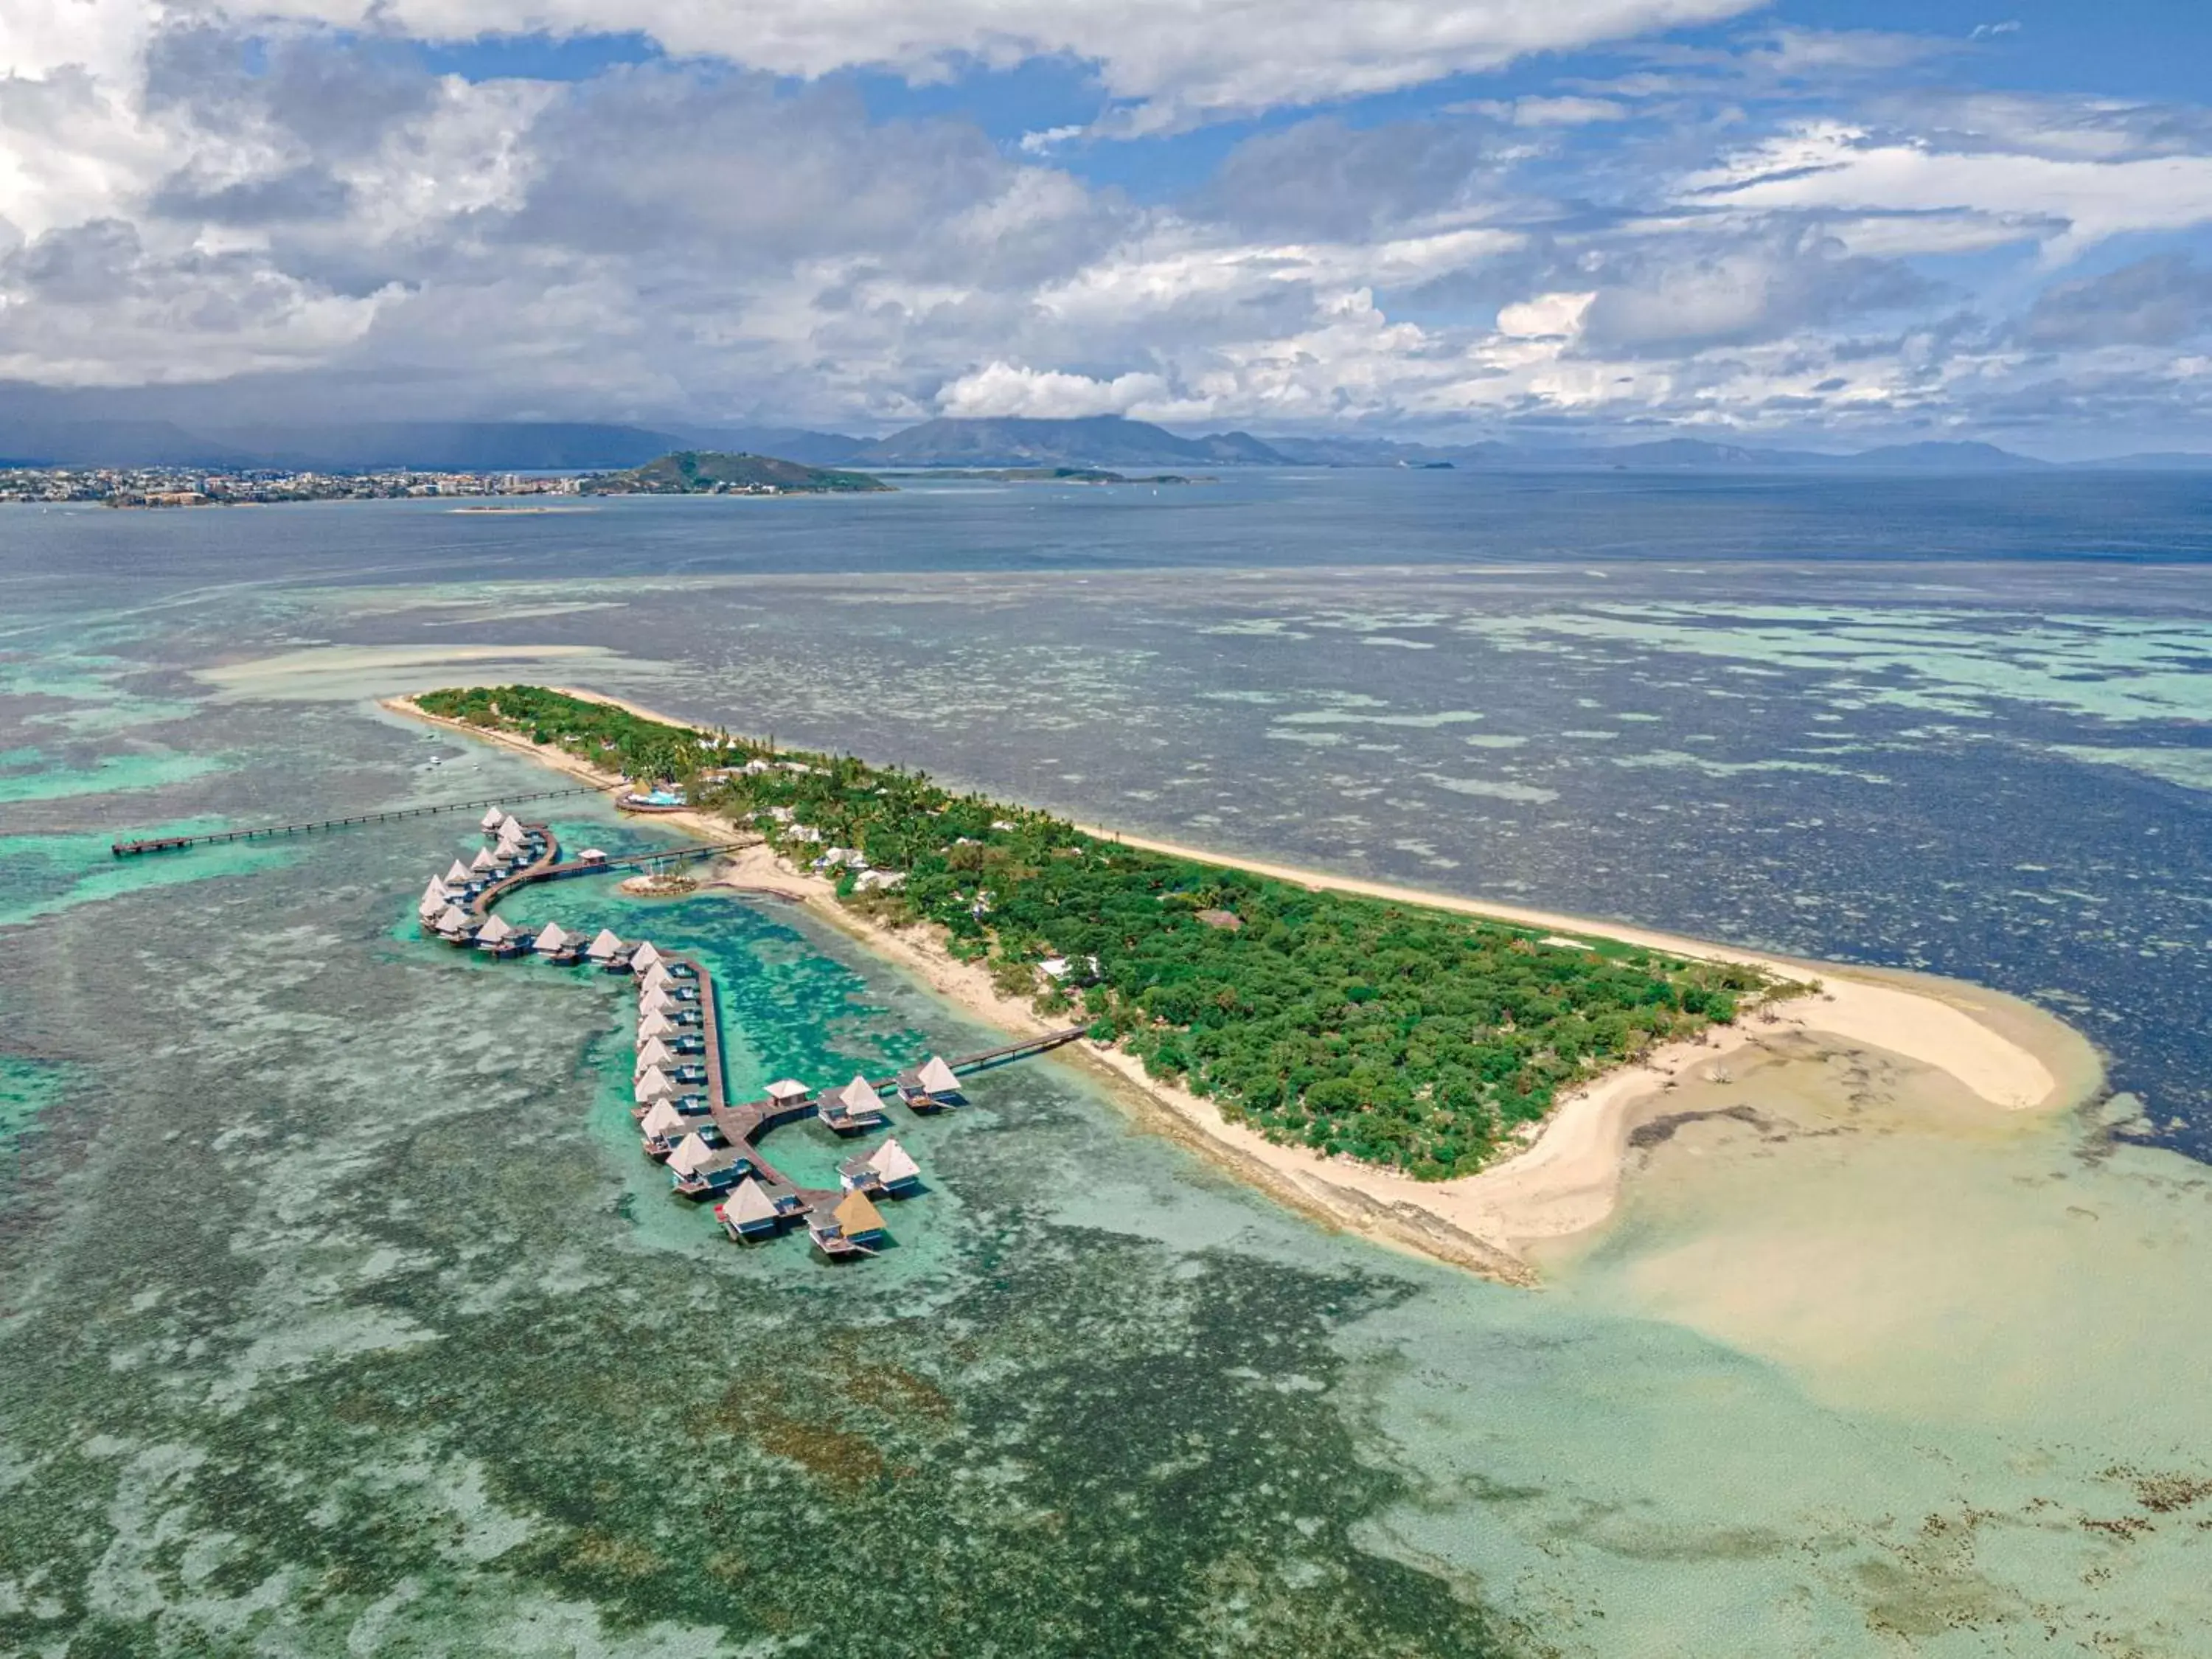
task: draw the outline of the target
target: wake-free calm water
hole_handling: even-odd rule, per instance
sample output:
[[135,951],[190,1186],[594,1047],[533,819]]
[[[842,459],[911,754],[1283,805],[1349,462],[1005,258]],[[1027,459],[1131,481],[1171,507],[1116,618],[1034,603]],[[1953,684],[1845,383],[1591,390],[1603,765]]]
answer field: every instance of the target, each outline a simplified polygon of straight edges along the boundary
[[[1268,473],[1176,490],[929,483],[872,500],[617,501],[577,515],[466,515],[414,503],[148,514],[12,508],[0,528],[0,1650],[31,1652],[1804,1653],[2212,1652],[2212,1425],[2207,1408],[2212,818],[2212,486],[2194,478],[1873,481]],[[733,729],[889,759],[1113,825],[1436,887],[1993,983],[2065,1014],[2106,1048],[2120,1100],[2088,1114],[2010,1124],[1904,1110],[1873,1077],[1848,1121],[1773,1094],[1802,1133],[1684,1133],[1644,1159],[1620,1221],[1538,1294],[1508,1291],[1326,1233],[1226,1182],[1051,1064],[994,1076],[967,1111],[909,1130],[932,1191],[891,1215],[898,1248],[858,1273],[822,1268],[797,1241],[738,1251],[636,1156],[627,1112],[626,999],[606,980],[467,960],[413,939],[422,878],[472,842],[463,817],[117,865],[113,831],[309,817],[546,786],[538,769],[377,714],[373,696],[466,678],[581,683]],[[697,948],[718,968],[738,1082],[879,1065],[982,1041],[957,1014],[785,910],[708,897],[648,906],[574,883],[525,908]],[[654,831],[556,802],[564,839],[647,847]],[[836,1145],[807,1127],[782,1152],[826,1173]]]

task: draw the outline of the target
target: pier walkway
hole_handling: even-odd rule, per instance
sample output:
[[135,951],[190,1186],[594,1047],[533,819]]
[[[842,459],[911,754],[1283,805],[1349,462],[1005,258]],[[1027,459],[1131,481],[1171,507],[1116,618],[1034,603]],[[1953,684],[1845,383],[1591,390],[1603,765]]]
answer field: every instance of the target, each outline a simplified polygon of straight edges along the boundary
[[458,811],[484,809],[509,803],[611,793],[612,788],[588,785],[505,797],[401,808],[304,823],[264,826],[200,834],[116,841],[112,846],[112,855],[118,858],[224,843],[322,832],[372,823],[379,823]]
[[[653,954],[677,981],[696,987],[705,1110],[694,1115],[700,1128],[711,1124],[725,1144],[714,1151],[717,1165],[757,1181],[775,1210],[779,1224],[805,1224],[825,1254],[834,1257],[874,1254],[868,1246],[845,1239],[839,1226],[820,1228],[850,1195],[844,1188],[809,1188],[778,1170],[760,1150],[759,1142],[772,1129],[820,1114],[822,1091],[810,1089],[803,1097],[733,1102],[729,1098],[716,999],[710,971],[696,957],[654,949]],[[426,913],[422,927],[453,944],[470,946],[501,899],[525,887],[550,880],[714,856],[749,848],[753,842],[721,843],[619,856],[563,860],[557,839],[546,824],[520,824],[532,848],[530,861],[495,875],[457,905],[468,922],[465,932],[447,932]],[[945,1062],[957,1078],[1037,1055],[1083,1036],[1086,1028],[1079,1026],[1043,1033]],[[613,959],[592,964],[613,972],[631,972],[631,957],[647,949],[641,943]],[[735,1184],[701,1181],[696,1195],[728,1197]],[[899,1075],[866,1080],[878,1092],[897,1091]],[[526,941],[522,945],[501,944],[501,956],[538,955]]]

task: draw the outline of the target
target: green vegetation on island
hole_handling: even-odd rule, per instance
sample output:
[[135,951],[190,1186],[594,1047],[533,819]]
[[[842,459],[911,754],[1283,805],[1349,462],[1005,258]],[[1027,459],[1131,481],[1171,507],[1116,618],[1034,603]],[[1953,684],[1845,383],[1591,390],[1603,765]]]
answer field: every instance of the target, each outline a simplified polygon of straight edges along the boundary
[[943,789],[925,775],[661,722],[538,687],[434,691],[416,699],[425,712],[526,737],[635,779],[682,783],[694,805],[753,823],[783,855],[834,874],[843,904],[891,925],[934,924],[951,954],[987,966],[998,987],[1051,1016],[1079,1010],[1097,1039],[1121,1043],[1157,1079],[1186,1086],[1268,1137],[1440,1179],[1476,1171],[1548,1111],[1559,1093],[1668,1042],[1735,1018],[1749,1003],[1802,990],[1737,963],[1693,961],[1602,938],[1576,939],[1423,906],[1351,895],[1123,846],[1043,813]]
[[592,475],[581,480],[580,489],[590,494],[745,494],[858,493],[890,490],[894,487],[868,474],[817,467],[772,457],[708,451],[678,451],[627,471]]

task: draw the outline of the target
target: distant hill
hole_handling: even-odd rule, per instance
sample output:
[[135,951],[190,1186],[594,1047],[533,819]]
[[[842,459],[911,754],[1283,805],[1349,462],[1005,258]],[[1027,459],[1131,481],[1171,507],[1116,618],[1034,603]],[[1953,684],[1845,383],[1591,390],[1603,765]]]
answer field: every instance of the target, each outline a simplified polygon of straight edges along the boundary
[[705,494],[767,491],[787,493],[855,493],[888,490],[893,487],[865,473],[819,468],[775,457],[708,451],[684,450],[663,455],[642,465],[626,471],[597,475],[584,481],[586,492],[596,494]]
[[1265,443],[1242,432],[1184,439],[1155,425],[1114,416],[1075,419],[939,417],[866,444],[851,458],[858,465],[878,466],[957,466],[986,468],[1053,466],[1149,467],[1230,464],[1282,465],[1286,459]]
[[464,471],[561,471],[635,465],[681,446],[672,434],[629,426],[581,422],[377,422],[198,428],[171,421],[117,419],[46,420],[18,415],[0,416],[0,459],[20,464],[72,466],[190,465],[228,468],[263,467],[346,472],[398,469]]
[[1852,470],[1961,471],[2011,471],[2049,469],[2053,464],[2016,454],[1984,442],[1917,442],[1910,444],[1883,446],[1837,459],[1837,464]]

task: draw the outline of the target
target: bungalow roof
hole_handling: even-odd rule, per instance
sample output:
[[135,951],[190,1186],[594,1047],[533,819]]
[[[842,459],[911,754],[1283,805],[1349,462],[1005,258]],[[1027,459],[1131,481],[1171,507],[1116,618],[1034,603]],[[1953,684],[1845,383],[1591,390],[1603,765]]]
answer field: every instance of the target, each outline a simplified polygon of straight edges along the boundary
[[889,1186],[920,1176],[920,1167],[896,1139],[887,1139],[868,1160],[878,1179]]
[[677,1060],[674,1053],[659,1038],[650,1038],[639,1048],[637,1055],[637,1068],[639,1074],[650,1068],[674,1064]]
[[639,1006],[641,1016],[647,1013],[672,1012],[678,1006],[678,1000],[659,985],[646,989],[641,995]]
[[649,1011],[641,1017],[637,1030],[640,1041],[665,1037],[673,1035],[678,1028],[664,1012]]
[[710,1147],[702,1137],[695,1132],[686,1136],[672,1152],[667,1161],[669,1168],[680,1175],[691,1175],[713,1160],[716,1149]]
[[624,943],[611,930],[603,928],[594,938],[587,947],[586,954],[594,960],[602,961],[606,960],[621,952]]
[[958,1092],[959,1080],[951,1066],[941,1056],[933,1054],[919,1071],[919,1079],[925,1091],[933,1095]]
[[456,859],[450,866],[442,880],[449,886],[465,886],[472,878],[472,872],[467,865]]
[[488,872],[496,865],[497,861],[491,849],[484,848],[477,851],[471,863],[471,870],[475,872]]
[[655,960],[643,974],[641,982],[641,990],[648,992],[659,989],[670,984],[676,977],[669,970],[665,961]]
[[784,1079],[769,1083],[765,1091],[769,1098],[780,1103],[802,1098],[810,1092],[807,1085],[794,1079]]
[[501,809],[495,805],[488,808],[480,821],[480,827],[488,831],[495,830],[500,825],[504,815]]
[[438,917],[435,926],[441,932],[464,932],[471,925],[472,920],[468,913],[457,905],[449,905]]
[[720,1206],[725,1219],[737,1224],[775,1220],[778,1215],[775,1203],[757,1180],[749,1176],[743,1178],[732,1195]]
[[518,931],[501,918],[495,915],[485,921],[478,933],[478,941],[495,944],[503,943],[514,937]]
[[662,956],[649,940],[640,944],[632,956],[632,968],[641,975],[648,972],[663,961]]
[[847,1238],[854,1238],[883,1231],[884,1225],[881,1213],[864,1193],[855,1189],[848,1194],[835,1207],[832,1214]]
[[548,922],[538,933],[536,939],[536,947],[540,952],[550,953],[565,948],[574,941],[575,936],[568,933],[556,922]]
[[690,1121],[678,1109],[670,1098],[664,1097],[653,1102],[640,1121],[641,1130],[648,1136],[661,1137],[688,1127]]
[[864,1075],[857,1074],[837,1093],[847,1111],[855,1115],[881,1113],[884,1109],[884,1101]]
[[665,1071],[658,1066],[647,1069],[638,1076],[634,1091],[634,1099],[641,1104],[675,1094],[678,1086]]

